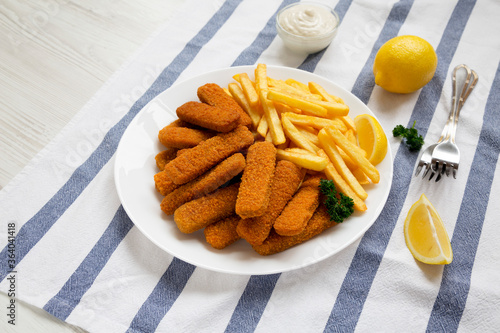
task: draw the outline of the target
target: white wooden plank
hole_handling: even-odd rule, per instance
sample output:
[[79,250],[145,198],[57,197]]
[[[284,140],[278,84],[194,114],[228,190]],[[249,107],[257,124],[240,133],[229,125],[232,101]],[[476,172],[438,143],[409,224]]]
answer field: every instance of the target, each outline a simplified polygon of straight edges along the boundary
[[[75,2],[64,0],[3,0],[0,5],[0,188],[4,187],[67,123],[118,68],[157,29],[169,19],[185,0],[150,0],[136,1],[130,0],[112,1],[90,0]],[[4,319],[0,320],[0,332],[80,332],[85,330],[64,323],[42,310],[18,301],[18,325],[12,327]],[[0,294],[0,304],[7,304],[9,300],[5,294]]]

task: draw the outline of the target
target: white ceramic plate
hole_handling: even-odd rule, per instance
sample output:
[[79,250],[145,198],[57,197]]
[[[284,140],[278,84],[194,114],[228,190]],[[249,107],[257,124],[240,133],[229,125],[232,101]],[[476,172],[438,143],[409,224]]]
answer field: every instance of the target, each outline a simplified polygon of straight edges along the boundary
[[[366,202],[368,209],[365,213],[354,213],[349,219],[307,242],[278,254],[264,257],[256,254],[247,242],[241,240],[222,250],[213,249],[205,240],[202,230],[191,234],[183,234],[177,228],[172,216],[165,215],[160,208],[161,197],[154,188],[153,175],[158,172],[154,156],[163,149],[157,138],[158,131],[177,118],[175,111],[177,107],[190,100],[197,100],[196,92],[198,87],[211,81],[225,87],[231,82],[234,74],[244,72],[253,73],[255,66],[242,66],[213,71],[187,80],[172,87],[159,95],[144,107],[133,120],[123,135],[117,151],[115,163],[115,178],[116,186],[122,205],[131,219],[144,235],[163,250],[193,265],[216,271],[237,274],[269,274],[288,271],[316,263],[340,251],[361,237],[374,222],[380,213],[387,199],[391,185],[393,170],[390,148],[384,160],[377,166],[381,175],[381,180],[378,184],[365,187],[369,196]],[[350,117],[365,113],[373,115],[366,105],[353,95],[330,81],[311,73],[291,68],[268,66],[268,76],[278,79],[292,78],[305,83],[312,81],[319,83],[331,93],[341,97],[350,108]]]

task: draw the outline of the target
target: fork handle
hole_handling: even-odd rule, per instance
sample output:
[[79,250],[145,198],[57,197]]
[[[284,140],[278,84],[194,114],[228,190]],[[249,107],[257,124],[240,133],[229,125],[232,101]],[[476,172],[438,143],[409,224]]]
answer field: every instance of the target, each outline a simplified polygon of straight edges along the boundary
[[[454,121],[454,117],[456,108],[456,104],[455,99],[456,101],[455,93],[453,93],[452,102],[452,107],[450,110],[447,120],[440,136],[437,142],[437,143],[441,143],[446,137],[447,140],[450,136],[450,132],[452,125]],[[455,89],[455,85],[454,88],[452,89]]]
[[[455,143],[455,138],[460,112],[465,102],[476,85],[478,80],[478,76],[476,72],[464,64],[462,64],[455,67],[452,78],[453,95],[452,100],[452,109],[450,113],[453,113],[448,119],[447,126],[450,122],[449,131],[445,136],[445,139]],[[457,98],[457,87],[458,89],[457,74],[458,70],[462,69],[462,68],[466,70],[467,75],[462,87],[458,100]]]

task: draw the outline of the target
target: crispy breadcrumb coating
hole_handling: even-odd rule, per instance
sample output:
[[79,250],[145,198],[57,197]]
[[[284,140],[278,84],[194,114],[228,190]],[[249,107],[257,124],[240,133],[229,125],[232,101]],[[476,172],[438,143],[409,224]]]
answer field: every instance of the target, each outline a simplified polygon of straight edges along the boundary
[[224,91],[221,87],[214,83],[208,83],[198,88],[197,93],[198,97],[200,101],[208,104],[214,106],[218,107],[232,110],[240,115],[239,125],[248,127],[252,126],[252,122],[250,117],[239,105],[235,100]]
[[319,204],[319,196],[320,194],[319,187],[307,186],[302,186],[288,203],[274,223],[274,230],[279,234],[285,236],[290,236],[297,235],[305,229],[307,223],[314,213]]
[[176,184],[172,182],[172,181],[164,171],[161,171],[154,175],[155,188],[161,195],[165,196],[173,191],[180,186]]
[[165,165],[167,164],[177,156],[177,151],[179,151],[175,148],[168,148],[158,153],[155,157],[156,165],[160,171],[164,170]]
[[228,132],[239,126],[240,114],[232,109],[216,107],[205,103],[190,101],[177,108],[176,112],[179,119],[217,132]]
[[182,127],[166,126],[159,132],[158,137],[160,142],[166,147],[176,148],[180,149],[193,147],[206,140],[214,136],[216,134],[212,131]]
[[249,218],[263,215],[267,208],[269,202],[271,183],[274,175],[276,160],[276,149],[271,142],[264,141],[257,142],[250,146],[247,153],[246,166],[242,176],[241,184],[236,205],[236,213],[243,218]]
[[204,233],[206,240],[213,248],[218,249],[222,249],[230,245],[240,239],[240,237],[236,231],[236,227],[241,219],[238,215],[233,215],[231,216],[216,222],[209,225],[204,229]]
[[235,211],[234,210],[239,187],[240,183],[236,183],[220,189],[210,194],[188,202],[179,207],[174,213],[174,219],[180,231],[184,233],[191,233],[201,229],[213,223],[229,216],[234,215]]
[[163,212],[169,215],[173,214],[178,207],[187,202],[212,192],[230,180],[241,172],[245,167],[245,157],[240,153],[236,153],[224,160],[213,168],[201,176],[179,187],[164,197],[161,203],[161,208]]
[[336,222],[330,221],[330,217],[324,205],[319,205],[306,227],[300,234],[293,236],[283,236],[279,235],[273,230],[267,239],[260,245],[254,245],[253,247],[256,252],[262,255],[271,255],[288,249],[294,246],[302,243],[321,233],[327,229],[337,224]]
[[283,160],[277,163],[274,176],[271,185],[271,189],[270,200],[266,211],[262,216],[246,219],[242,219],[238,225],[237,230],[239,235],[253,245],[259,245],[267,238],[272,227],[275,221],[289,200],[290,200],[302,181],[304,175],[300,167],[289,161]]
[[218,163],[232,154],[250,146],[254,140],[252,133],[245,126],[239,126],[233,131],[226,133],[221,133],[205,141],[181,154],[165,166],[164,170],[173,182],[180,185],[188,182],[201,175]]

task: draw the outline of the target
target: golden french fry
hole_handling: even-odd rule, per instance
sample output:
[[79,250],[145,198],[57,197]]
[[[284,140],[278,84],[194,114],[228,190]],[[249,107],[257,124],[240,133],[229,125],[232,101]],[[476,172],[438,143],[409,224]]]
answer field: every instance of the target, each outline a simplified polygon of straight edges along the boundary
[[358,165],[344,152],[341,148],[337,147],[342,158],[347,166],[351,171],[358,168]]
[[270,132],[269,131],[265,137],[265,141],[272,142],[270,143],[274,142],[272,140],[272,136]]
[[343,150],[337,147],[339,153],[346,165],[351,171],[358,168],[358,166]]
[[359,167],[354,168],[356,169],[351,170],[352,173],[356,178],[361,185],[366,185],[370,183],[368,178]]
[[339,118],[343,121],[347,128],[352,130],[354,134],[357,132],[356,126],[352,118],[348,115],[344,116]]
[[298,146],[312,153],[316,153],[319,148],[303,136],[298,130],[290,121],[286,116],[282,116],[281,120],[283,127],[283,129],[288,138]]
[[330,96],[330,95],[322,86],[317,83],[313,82],[309,82],[308,85],[309,91],[310,91],[321,96],[323,100],[331,102],[336,102],[334,98]]
[[287,153],[302,154],[311,155],[311,152],[305,149],[297,147],[290,147],[292,148],[287,148],[286,151]]
[[312,93],[320,95],[324,101],[333,102],[343,104],[345,104],[343,100],[339,97],[328,93],[321,85],[315,82],[308,82],[308,87],[311,92]]
[[[341,99],[335,96],[329,94],[322,86],[317,83],[313,82],[309,82],[307,87],[311,94],[315,96],[321,96],[322,101],[315,102],[324,107],[328,110],[328,116],[333,117],[339,117],[346,116],[349,112],[349,107],[343,103]],[[308,100],[308,96],[304,97]]]
[[261,91],[268,90],[267,75],[267,66],[264,64],[259,63],[256,68],[255,71],[255,86],[258,93]]
[[[339,151],[347,166],[351,171],[361,185],[365,185],[370,183],[367,177],[358,166],[359,165],[355,164],[349,156],[347,156],[343,150],[339,149]],[[344,134],[349,141],[354,144],[357,145],[357,139],[352,129],[348,129]],[[366,151],[364,155],[366,158]]]
[[302,112],[300,109],[289,107],[291,106],[282,103],[274,102],[275,107],[278,113],[281,114],[288,112],[296,113],[300,114]]
[[233,82],[228,84],[228,89],[231,95],[236,101],[249,115],[252,121],[254,128],[257,128],[258,125],[262,116],[259,112],[258,108],[251,106],[244,93],[238,84]]
[[268,82],[269,86],[274,88],[276,90],[298,98],[315,101],[321,101],[321,96],[319,95],[308,92],[301,89],[288,84],[285,81],[272,79],[273,78],[268,78]]
[[322,171],[326,167],[329,162],[328,158],[319,156],[315,154],[309,153],[298,153],[293,151],[289,151],[289,147],[288,149],[277,149],[277,158],[281,160],[287,160],[292,162],[301,167],[312,170],[317,171]]
[[268,86],[269,88],[273,87],[277,87],[279,84],[279,80],[277,80],[271,77],[267,76],[267,80]]
[[259,101],[259,97],[252,82],[249,78],[247,73],[240,73],[239,75],[240,81],[239,81],[242,87],[242,89],[250,104],[250,105],[254,107],[258,105]]
[[260,120],[256,131],[264,138],[267,136],[268,130],[269,129],[267,120],[265,115],[263,115]]
[[347,139],[352,143],[356,145],[357,145],[357,139],[353,130],[349,128],[344,134]]
[[311,93],[307,85],[294,79],[290,78],[286,80],[285,79],[285,83],[291,86],[301,90],[307,93]]
[[[341,156],[344,161],[349,169],[352,171],[358,168],[358,165],[352,161],[352,160],[342,149],[338,149]],[[351,129],[348,129],[344,134],[349,141],[356,145],[357,145],[357,140]],[[366,153],[364,156],[366,157]]]
[[319,105],[300,98],[295,97],[279,91],[270,89],[267,94],[267,98],[273,101],[283,103],[289,105],[289,106],[298,108],[305,112],[307,112],[318,116],[325,117],[328,113],[327,109]]
[[[353,199],[354,205],[354,209],[360,211],[366,211],[367,207],[363,200],[360,199],[352,189],[345,181],[337,171],[331,162],[329,162],[323,171],[327,177],[329,179],[333,181],[338,191],[342,192],[345,195]],[[323,150],[318,151],[318,155],[323,157],[327,157],[326,153]]]
[[223,91],[228,95],[232,97],[232,95],[229,91],[228,88],[223,87]]
[[[342,136],[342,140],[346,142],[346,144],[350,144],[349,145],[348,147],[353,150],[355,150],[356,153],[364,157],[366,157],[366,152],[362,149],[356,144],[350,142],[342,132],[341,131]],[[337,130],[339,130],[335,128],[330,126],[326,126],[328,127],[324,127],[324,128],[329,135],[332,136],[332,140],[333,139],[333,135],[332,133],[334,129]],[[343,150],[345,149],[339,145],[338,146],[339,148]]]
[[333,127],[338,129],[342,132],[346,131],[347,129],[344,124],[339,118],[335,118],[331,119],[312,116],[308,115],[304,115],[291,113],[286,113],[282,115],[284,115],[288,117],[291,122],[295,125],[305,126],[309,126],[317,129],[321,129],[325,127]]
[[317,135],[318,132],[313,128],[306,126],[295,126],[300,133],[309,141],[317,146],[319,145],[319,141]]
[[305,131],[309,132],[309,133],[317,136],[318,130],[310,126],[306,125],[300,125],[296,126],[300,129],[301,129]]
[[[352,161],[352,160],[342,149],[338,149],[343,159],[350,170],[353,171],[357,169],[358,165]],[[355,145],[357,145],[357,139],[352,130],[353,129],[348,129],[344,134],[349,141]],[[361,149],[360,154],[361,152],[365,158],[367,154],[365,151]],[[364,178],[366,179],[366,175]]]
[[311,92],[312,93],[317,94],[321,96],[323,100],[331,102],[337,102],[335,103],[345,104],[343,100],[339,97],[335,95],[333,95],[327,92],[322,86],[315,82],[308,82],[308,87]]
[[336,101],[335,102],[343,104],[345,104],[344,100],[341,98],[335,95],[329,94],[331,98],[332,98]]
[[338,129],[329,127],[325,127],[325,129],[328,134],[341,149],[351,158],[373,183],[378,183],[380,180],[380,176],[379,172],[368,160],[364,155],[362,149],[355,145],[350,142]]
[[314,103],[327,109],[327,113],[328,117],[342,117],[347,116],[349,112],[349,108],[347,105],[335,102],[319,101],[315,101]]
[[320,142],[321,147],[328,156],[331,162],[335,168],[345,181],[350,185],[353,190],[362,200],[366,199],[368,195],[347,166],[339,152],[335,143],[331,138],[326,132],[323,128],[318,134],[318,138]]
[[269,129],[271,133],[274,145],[278,145],[284,143],[286,139],[279,116],[276,110],[272,101],[266,98],[267,91],[260,91],[260,101],[264,111],[268,125]]

